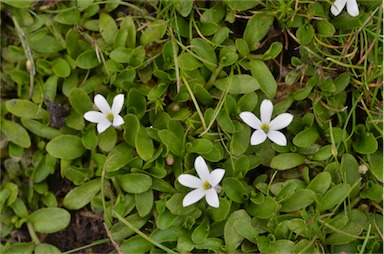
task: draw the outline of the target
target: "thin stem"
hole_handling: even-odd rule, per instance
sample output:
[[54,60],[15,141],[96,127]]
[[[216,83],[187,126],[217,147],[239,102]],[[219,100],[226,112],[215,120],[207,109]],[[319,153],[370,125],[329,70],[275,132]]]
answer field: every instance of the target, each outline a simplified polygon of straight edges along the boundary
[[33,242],[37,245],[41,243],[34,229],[32,224],[28,222],[26,223],[28,230],[29,234]]
[[75,249],[70,250],[62,253],[63,254],[69,254],[81,251],[82,250],[84,250],[94,246],[110,242],[111,241],[107,238],[103,239],[101,239],[93,242],[93,243],[79,247]]
[[186,76],[182,76],[182,79],[188,91],[195,106],[198,114],[202,123],[204,129],[207,129],[205,122],[204,117],[201,111],[197,101],[187,81],[185,77]]
[[149,242],[163,250],[167,252],[167,253],[176,254],[178,253],[176,252],[175,252],[163,245],[155,241],[142,232],[132,224],[126,220],[120,215],[115,211],[113,209],[112,213],[113,211],[114,217],[115,215],[118,219],[120,221],[127,226],[133,231],[140,236]]

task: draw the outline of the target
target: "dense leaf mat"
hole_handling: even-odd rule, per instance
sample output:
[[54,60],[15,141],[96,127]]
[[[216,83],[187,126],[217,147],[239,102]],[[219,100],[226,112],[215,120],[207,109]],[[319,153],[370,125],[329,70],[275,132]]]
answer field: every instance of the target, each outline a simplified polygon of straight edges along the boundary
[[79,0],[75,1],[43,0],[1,0],[1,185],[0,198],[1,220],[1,253],[159,253],[248,253],[381,253],[383,246],[383,97],[382,80],[383,46],[382,25],[383,7],[380,0],[306,0],[202,1],[180,0],[132,1]]

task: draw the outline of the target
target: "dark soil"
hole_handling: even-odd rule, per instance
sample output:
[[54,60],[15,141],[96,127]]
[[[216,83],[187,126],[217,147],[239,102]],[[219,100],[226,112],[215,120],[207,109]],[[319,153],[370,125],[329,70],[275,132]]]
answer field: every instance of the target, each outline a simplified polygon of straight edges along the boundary
[[[104,239],[108,238],[105,229],[103,225],[103,219],[101,215],[96,214],[87,208],[84,208],[71,214],[71,221],[69,226],[63,231],[52,234],[47,235],[45,239],[42,238],[42,241],[54,245],[62,251],[67,251],[75,249],[92,243],[98,240]],[[98,245],[76,252],[74,253],[108,253],[114,250],[113,246],[110,242]]]

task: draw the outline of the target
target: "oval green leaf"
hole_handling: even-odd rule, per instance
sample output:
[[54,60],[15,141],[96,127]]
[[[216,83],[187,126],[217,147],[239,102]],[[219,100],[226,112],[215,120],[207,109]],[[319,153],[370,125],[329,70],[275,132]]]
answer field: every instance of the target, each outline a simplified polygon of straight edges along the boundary
[[260,86],[257,80],[253,77],[247,74],[237,74],[232,76],[216,80],[217,81],[213,84],[222,91],[227,91],[228,89],[228,93],[235,94],[244,94],[256,91],[260,88]]
[[63,135],[56,137],[49,142],[46,147],[46,149],[50,155],[51,155],[56,158],[68,160],[72,160],[77,158],[81,156],[86,150],[83,145],[80,137],[79,137],[72,135],[66,134],[68,135]]
[[73,210],[77,210],[82,208],[88,204],[95,196],[100,190],[101,186],[101,182],[99,177],[96,179],[92,180],[72,189],[71,191],[67,193],[63,200],[63,205],[68,209]]
[[54,233],[64,229],[69,225],[70,220],[71,216],[69,212],[64,209],[51,207],[52,208],[42,208],[33,212],[28,218],[28,222],[31,223],[35,231],[42,233]]
[[127,174],[119,176],[118,180],[123,190],[129,193],[142,193],[150,189],[150,188],[152,184],[152,179],[150,176],[140,173],[129,173],[131,174]]
[[272,168],[280,170],[285,170],[293,168],[298,166],[304,163],[305,161],[305,156],[295,153],[283,153],[285,154],[280,154],[274,157],[271,162],[270,164],[271,168]]

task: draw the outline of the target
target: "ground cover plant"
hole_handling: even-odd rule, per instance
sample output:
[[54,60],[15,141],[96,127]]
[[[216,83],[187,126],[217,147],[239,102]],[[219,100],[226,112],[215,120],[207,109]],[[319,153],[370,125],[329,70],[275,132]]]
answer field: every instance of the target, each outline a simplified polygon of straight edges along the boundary
[[382,76],[383,48],[382,25],[383,8],[381,0],[308,0],[200,1],[178,0],[134,1],[79,0],[75,1],[43,0],[1,0],[1,185],[0,198],[1,220],[0,253],[331,253],[382,253],[383,243],[383,120]]

